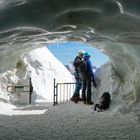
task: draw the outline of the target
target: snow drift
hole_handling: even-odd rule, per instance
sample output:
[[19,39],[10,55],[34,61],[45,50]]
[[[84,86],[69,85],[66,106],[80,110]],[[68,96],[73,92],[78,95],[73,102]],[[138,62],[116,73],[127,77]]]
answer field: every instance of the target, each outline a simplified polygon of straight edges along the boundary
[[[53,56],[49,50],[45,47],[37,49],[36,49],[22,56],[17,62],[16,68],[12,70],[10,70],[0,75],[0,83],[1,87],[0,90],[1,92],[0,97],[4,100],[11,102],[17,102],[18,104],[19,97],[17,96],[22,96],[23,94],[22,92],[20,95],[12,93],[12,94],[7,92],[6,89],[8,85],[29,85],[29,77],[31,77],[33,87],[32,102],[42,101],[47,102],[53,102],[54,81],[54,77],[57,80],[55,81],[60,83],[69,82],[74,82],[74,78],[73,77],[63,64]],[[23,102],[28,102],[28,100],[24,98],[25,101]]]

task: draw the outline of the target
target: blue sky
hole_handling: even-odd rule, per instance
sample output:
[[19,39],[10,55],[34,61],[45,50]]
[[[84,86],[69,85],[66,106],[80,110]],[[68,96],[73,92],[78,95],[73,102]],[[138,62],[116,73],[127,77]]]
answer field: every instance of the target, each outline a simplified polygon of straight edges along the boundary
[[90,53],[91,57],[92,65],[98,67],[99,67],[103,64],[107,62],[109,60],[108,56],[107,56],[97,49],[93,47],[92,47],[87,44],[76,42],[65,42],[67,43],[62,43],[52,44],[47,47],[53,54],[57,59],[58,59],[65,65],[69,64],[70,61],[74,60],[74,59],[77,55],[80,49],[81,50],[85,50],[85,51]]

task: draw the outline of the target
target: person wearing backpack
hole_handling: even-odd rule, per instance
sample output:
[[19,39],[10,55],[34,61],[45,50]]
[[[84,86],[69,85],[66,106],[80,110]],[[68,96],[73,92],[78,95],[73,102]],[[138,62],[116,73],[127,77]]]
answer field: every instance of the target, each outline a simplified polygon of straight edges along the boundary
[[86,64],[84,64],[86,68],[83,68],[86,70],[83,70],[83,75],[82,73],[83,77],[83,83],[82,94],[82,98],[84,102],[84,104],[92,105],[93,103],[91,100],[91,83],[93,82],[94,87],[96,88],[97,86],[96,82],[95,82],[93,70],[91,60],[90,62],[90,57],[91,57],[89,53],[87,52],[85,52],[84,57],[84,63]]
[[83,78],[80,71],[80,64],[83,60],[83,58],[85,51],[84,50],[80,50],[78,53],[78,57],[77,55],[75,59],[74,58],[74,63],[73,64],[75,68],[74,76],[76,81],[76,84],[74,93],[71,99],[71,101],[74,101],[75,103],[79,103],[77,102],[82,100],[80,97],[80,90],[82,86],[82,80]]

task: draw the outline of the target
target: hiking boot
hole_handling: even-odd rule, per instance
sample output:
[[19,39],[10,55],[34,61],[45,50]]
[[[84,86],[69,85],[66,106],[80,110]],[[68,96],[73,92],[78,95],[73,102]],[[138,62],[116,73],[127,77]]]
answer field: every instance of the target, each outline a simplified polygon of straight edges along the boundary
[[79,97],[78,96],[78,101],[83,101],[83,99]]
[[74,101],[74,98],[76,97],[71,97],[71,99],[69,100]]
[[76,103],[78,103],[78,97],[72,97],[71,100],[72,101]]
[[93,105],[93,102],[91,101],[86,103],[88,104],[86,105]]
[[76,103],[78,103],[78,100],[76,99],[73,101]]
[[78,98],[80,97],[74,97],[74,102],[77,103],[78,103]]

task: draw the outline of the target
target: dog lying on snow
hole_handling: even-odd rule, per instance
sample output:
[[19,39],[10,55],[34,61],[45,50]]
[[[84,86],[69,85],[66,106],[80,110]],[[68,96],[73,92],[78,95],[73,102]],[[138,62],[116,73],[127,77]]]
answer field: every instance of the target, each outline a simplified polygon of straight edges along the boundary
[[98,112],[108,109],[110,104],[110,96],[109,92],[104,92],[100,98],[99,103],[97,104],[95,104],[94,109],[95,112],[97,109]]

